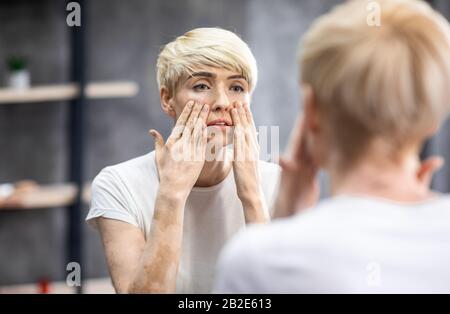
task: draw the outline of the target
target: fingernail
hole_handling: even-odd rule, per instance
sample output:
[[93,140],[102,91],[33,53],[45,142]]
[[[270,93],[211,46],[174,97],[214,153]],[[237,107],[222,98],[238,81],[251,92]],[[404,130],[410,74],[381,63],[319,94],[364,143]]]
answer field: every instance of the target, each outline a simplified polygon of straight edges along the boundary
[[187,104],[188,107],[191,108],[193,107],[194,102],[193,101],[189,101]]
[[155,136],[154,130],[152,129],[151,128],[148,132],[150,135]]

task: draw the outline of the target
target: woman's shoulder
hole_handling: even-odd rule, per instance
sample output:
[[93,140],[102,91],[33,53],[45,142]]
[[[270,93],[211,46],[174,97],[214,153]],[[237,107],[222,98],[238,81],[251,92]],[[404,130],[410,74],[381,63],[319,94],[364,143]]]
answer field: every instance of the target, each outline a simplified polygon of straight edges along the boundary
[[153,151],[146,154],[120,163],[103,168],[95,178],[93,184],[105,182],[111,182],[127,184],[131,182],[138,182],[142,180],[157,180],[158,178],[157,170],[155,160],[155,152]]

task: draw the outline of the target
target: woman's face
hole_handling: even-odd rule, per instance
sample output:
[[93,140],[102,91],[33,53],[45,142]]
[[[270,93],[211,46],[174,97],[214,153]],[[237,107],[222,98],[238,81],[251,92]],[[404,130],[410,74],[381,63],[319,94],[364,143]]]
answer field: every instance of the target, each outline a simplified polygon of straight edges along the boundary
[[172,102],[176,120],[178,118],[187,102],[191,100],[201,104],[205,104],[209,105],[210,111],[206,123],[208,127],[208,142],[214,141],[218,145],[224,146],[230,144],[233,134],[231,114],[231,109],[236,101],[250,105],[250,93],[248,83],[242,75],[236,72],[224,69],[212,67],[205,67],[193,73],[189,76],[179,80]]

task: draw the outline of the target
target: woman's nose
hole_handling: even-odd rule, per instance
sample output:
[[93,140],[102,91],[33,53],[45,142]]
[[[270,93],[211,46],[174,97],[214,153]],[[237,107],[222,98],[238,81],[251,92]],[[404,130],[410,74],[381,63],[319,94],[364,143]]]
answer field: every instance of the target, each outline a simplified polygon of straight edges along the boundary
[[215,96],[215,98],[213,101],[213,103],[210,109],[213,111],[220,111],[224,110],[225,111],[229,109],[231,105],[231,103],[225,91],[218,91]]

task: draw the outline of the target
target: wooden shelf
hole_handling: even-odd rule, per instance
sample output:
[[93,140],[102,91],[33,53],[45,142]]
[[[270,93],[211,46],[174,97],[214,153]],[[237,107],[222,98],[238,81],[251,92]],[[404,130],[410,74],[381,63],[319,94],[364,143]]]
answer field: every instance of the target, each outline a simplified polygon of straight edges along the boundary
[[[75,184],[67,183],[68,184],[39,185],[34,189],[27,191],[9,199],[0,202],[0,211],[7,210],[26,210],[48,208],[65,207],[74,203],[77,191],[77,188]],[[83,202],[88,203],[90,202],[90,189],[91,191],[90,183],[84,185],[82,196]]]
[[[74,83],[70,83],[68,84],[37,86],[23,90],[19,90],[8,88],[0,88],[0,104],[26,103],[56,101],[64,101],[73,99],[79,96],[80,90],[78,85]],[[133,82],[121,81],[123,82],[93,82],[86,85],[85,92],[85,97],[92,99],[110,98],[129,97],[133,97],[138,93],[139,89],[138,85]]]

